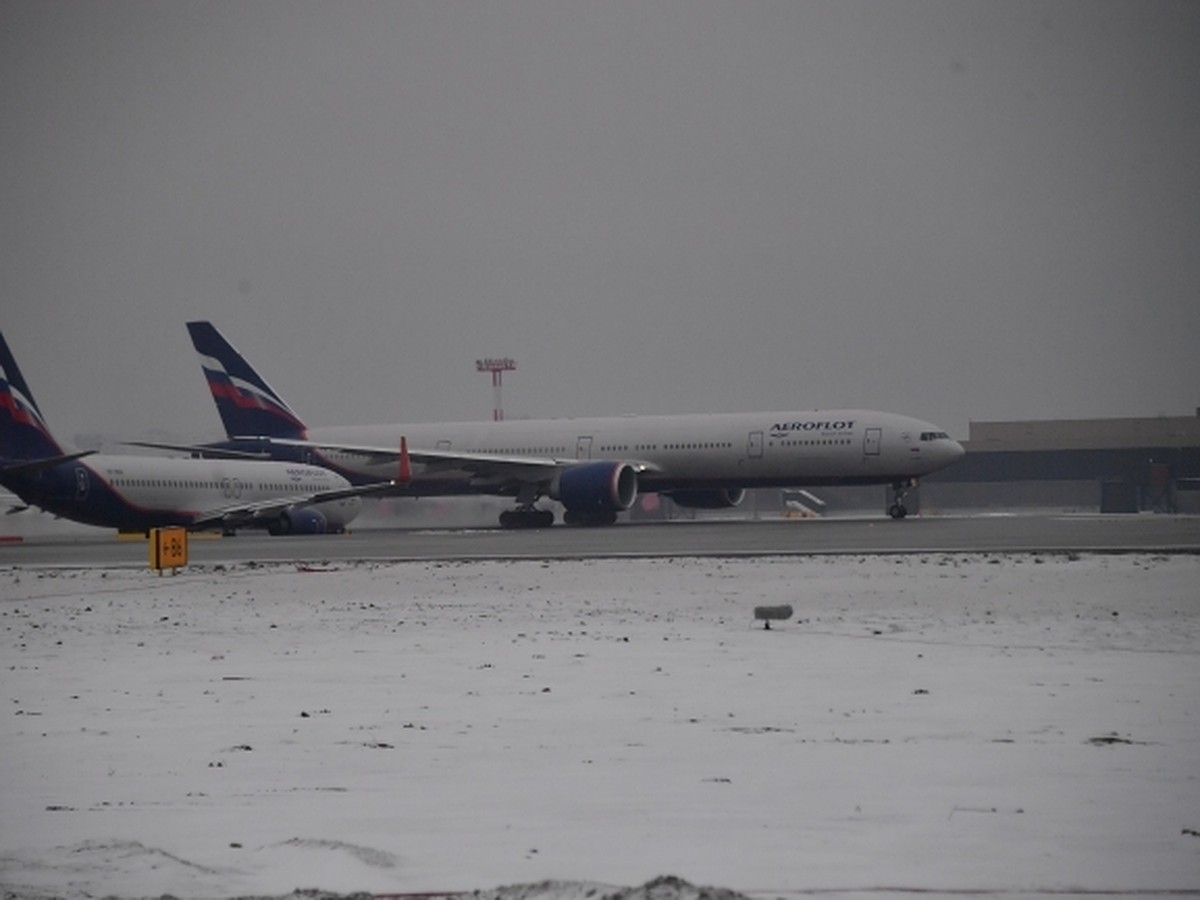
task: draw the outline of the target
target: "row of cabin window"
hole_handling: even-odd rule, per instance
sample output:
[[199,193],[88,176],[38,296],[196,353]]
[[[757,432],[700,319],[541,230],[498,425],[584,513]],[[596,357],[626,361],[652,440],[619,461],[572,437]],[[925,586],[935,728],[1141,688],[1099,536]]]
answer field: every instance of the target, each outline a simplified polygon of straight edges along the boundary
[[[548,448],[482,448],[474,452],[485,454],[504,455],[554,456],[563,456],[569,451],[566,447]],[[704,442],[700,443],[674,443],[661,445],[662,450],[732,449],[735,445],[731,442]],[[640,444],[638,445],[601,445],[597,450],[601,453],[659,451],[660,444]],[[848,440],[819,442],[814,441],[802,442],[781,442],[786,446],[822,443],[852,443]]]
[[[484,448],[474,451],[483,454],[545,456],[564,456],[568,451],[567,447],[547,448]],[[677,443],[660,445],[663,450],[729,449],[733,448],[733,442],[706,442],[704,443]],[[598,449],[599,453],[658,451],[661,447],[657,444],[640,444],[638,445],[601,445]]]
[[562,456],[567,452],[565,447],[543,448],[537,448],[501,449],[482,449],[476,452],[485,454],[504,455],[552,456]]
[[114,479],[114,484],[119,487],[134,487],[153,488],[170,487],[174,488],[224,490],[235,485],[242,489],[254,489],[262,491],[289,492],[302,492],[308,489],[304,485],[294,484],[260,484],[254,485],[239,481],[220,482],[163,480],[153,479],[121,479]]
[[[685,450],[708,449],[731,449],[734,445],[730,442],[706,442],[702,443],[691,443],[669,444],[662,445],[664,450]],[[652,449],[658,449],[657,445]]]
[[[824,440],[782,440],[778,442],[778,446],[809,446],[850,445],[853,441],[850,439],[828,439]],[[770,445],[775,446],[776,442],[772,441]]]

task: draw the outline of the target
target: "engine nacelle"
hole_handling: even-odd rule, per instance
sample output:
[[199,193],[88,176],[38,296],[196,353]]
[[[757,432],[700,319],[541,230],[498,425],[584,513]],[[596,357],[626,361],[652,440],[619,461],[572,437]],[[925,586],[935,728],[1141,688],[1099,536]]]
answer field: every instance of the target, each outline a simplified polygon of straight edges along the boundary
[[569,512],[587,518],[615,515],[616,512],[629,509],[636,499],[638,487],[636,471],[630,466],[621,462],[599,461],[572,466],[559,473],[552,484],[549,493],[552,499],[560,501]]
[[290,509],[285,511],[267,527],[270,535],[306,534],[324,534],[332,530],[326,516],[319,510],[310,506]]
[[700,489],[672,491],[668,495],[679,507],[692,509],[723,509],[735,507],[741,504],[745,496],[745,488],[721,488],[719,489]]
[[361,510],[362,500],[355,496],[327,502],[316,505],[296,507],[285,511],[268,525],[268,533],[272,535],[342,533],[345,529],[346,525],[356,517]]

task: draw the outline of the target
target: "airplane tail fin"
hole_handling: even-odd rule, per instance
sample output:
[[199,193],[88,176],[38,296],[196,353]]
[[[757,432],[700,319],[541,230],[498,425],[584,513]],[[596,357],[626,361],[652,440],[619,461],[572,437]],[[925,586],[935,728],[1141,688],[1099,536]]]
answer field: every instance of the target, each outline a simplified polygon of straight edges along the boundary
[[209,321],[187,322],[188,330],[200,360],[212,396],[229,437],[246,437],[305,438],[305,426],[282,399]]
[[51,434],[4,338],[0,332],[0,458],[8,464],[26,461],[45,460],[62,457],[65,452]]

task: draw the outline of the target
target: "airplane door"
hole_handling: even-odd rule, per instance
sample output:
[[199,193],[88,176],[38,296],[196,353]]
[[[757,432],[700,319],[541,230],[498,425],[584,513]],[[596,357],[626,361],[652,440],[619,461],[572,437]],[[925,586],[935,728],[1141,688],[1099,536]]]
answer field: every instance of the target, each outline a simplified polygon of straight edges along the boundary
[[870,427],[865,429],[864,440],[864,455],[869,456],[876,456],[880,455],[881,440],[882,429],[878,427]]
[[577,438],[576,459],[591,459],[592,444],[593,440],[592,436],[580,436]]
[[85,500],[88,496],[90,484],[87,469],[81,466],[75,468],[76,492],[76,500],[81,501]]
[[763,456],[764,440],[763,432],[759,431],[755,431],[748,434],[747,453],[747,457],[751,459],[761,459]]

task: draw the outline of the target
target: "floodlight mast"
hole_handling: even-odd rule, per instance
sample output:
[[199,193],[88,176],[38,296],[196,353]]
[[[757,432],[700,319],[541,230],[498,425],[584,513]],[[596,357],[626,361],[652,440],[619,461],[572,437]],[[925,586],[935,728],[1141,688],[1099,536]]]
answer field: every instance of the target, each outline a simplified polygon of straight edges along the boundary
[[476,360],[476,367],[478,372],[491,372],[494,400],[493,420],[497,422],[504,420],[501,397],[502,379],[502,373],[506,371],[513,371],[516,367],[516,361],[510,358],[485,358]]

